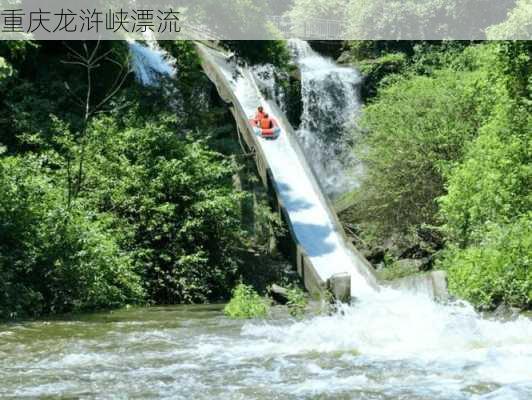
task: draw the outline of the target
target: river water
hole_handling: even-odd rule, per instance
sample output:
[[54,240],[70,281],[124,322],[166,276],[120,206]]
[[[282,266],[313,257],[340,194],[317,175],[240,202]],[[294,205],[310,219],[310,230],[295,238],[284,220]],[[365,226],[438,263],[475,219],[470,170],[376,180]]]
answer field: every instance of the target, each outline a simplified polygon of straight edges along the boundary
[[0,398],[65,398],[277,399],[528,399],[532,398],[532,322],[525,318],[505,323],[481,319],[466,305],[442,306],[421,296],[384,290],[374,300],[362,300],[331,315],[309,316],[297,322],[278,310],[268,320],[236,321],[224,317],[221,306],[186,306],[123,310],[73,318],[0,326]]

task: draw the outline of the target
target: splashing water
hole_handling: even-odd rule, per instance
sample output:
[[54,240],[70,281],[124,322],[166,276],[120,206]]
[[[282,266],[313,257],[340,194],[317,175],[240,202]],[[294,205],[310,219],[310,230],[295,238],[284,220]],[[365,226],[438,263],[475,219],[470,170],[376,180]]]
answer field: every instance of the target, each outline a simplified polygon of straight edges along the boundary
[[176,73],[175,62],[166,52],[159,48],[156,41],[152,40],[147,40],[148,47],[134,41],[128,43],[132,59],[131,63],[135,76],[140,83],[145,86],[157,86],[161,76],[165,76],[174,77]]
[[0,326],[0,397],[128,398],[209,399],[310,399],[507,400],[529,400],[532,394],[532,322],[524,317],[507,323],[480,319],[469,306],[441,306],[422,296],[384,290],[377,296],[343,308],[336,314],[293,321],[281,313],[268,321],[233,321],[223,317],[219,306],[177,307],[127,310],[66,321],[56,321]]
[[303,112],[301,126],[297,132],[298,138],[311,164],[328,194],[332,197],[342,194],[356,187],[357,181],[355,176],[357,164],[352,152],[351,143],[352,132],[361,106],[358,92],[358,88],[361,81],[360,75],[355,69],[336,65],[333,61],[318,54],[310,48],[309,44],[304,41],[295,39],[289,41],[289,47],[295,60],[301,71]]
[[286,73],[280,72],[273,64],[264,64],[251,67],[250,69],[261,91],[267,99],[273,99],[282,111],[286,114],[286,94],[284,88],[279,83],[279,79],[288,80]]

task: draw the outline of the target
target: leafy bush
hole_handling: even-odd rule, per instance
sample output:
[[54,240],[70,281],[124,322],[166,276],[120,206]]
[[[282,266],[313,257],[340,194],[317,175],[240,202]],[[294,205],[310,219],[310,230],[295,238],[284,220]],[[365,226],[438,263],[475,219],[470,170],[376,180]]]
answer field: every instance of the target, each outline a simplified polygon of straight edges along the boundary
[[517,307],[528,308],[532,307],[532,214],[528,213],[513,224],[503,225],[491,225],[482,242],[463,249],[452,247],[448,252],[441,263],[442,267],[448,269],[450,291],[458,296],[471,302],[481,309],[492,309],[501,303]]
[[304,313],[306,307],[308,303],[308,298],[304,291],[300,287],[292,285],[287,288],[287,304],[289,312],[292,316],[298,316]]
[[0,57],[0,85],[2,81],[3,80],[13,75],[13,68],[7,63],[3,57]]
[[299,21],[303,21],[314,18],[335,20],[342,19],[345,15],[345,0],[295,0],[291,9],[287,14],[295,24]]
[[96,207],[103,211],[113,211],[130,234],[124,245],[130,250],[137,270],[141,275],[150,299],[158,303],[170,304],[226,299],[237,275],[239,249],[245,246],[240,220],[242,193],[234,189],[232,181],[236,168],[230,159],[223,159],[200,142],[176,135],[178,128],[174,117],[159,115],[160,121],[150,122],[136,120],[133,112],[128,115],[130,127],[122,130],[112,118],[103,118],[93,122],[88,152],[95,155],[88,165],[87,186],[92,188],[91,193]]
[[483,239],[487,224],[496,224],[505,225],[511,223],[521,215],[532,208],[532,199],[530,193],[530,177],[532,173],[529,142],[526,132],[529,126],[525,117],[520,130],[517,121],[509,121],[507,115],[496,119],[482,129],[481,135],[472,145],[463,163],[448,173],[448,193],[440,199],[442,220],[446,221],[444,227],[448,237],[452,242],[463,247],[472,244],[477,244]]
[[364,73],[364,79],[361,91],[362,98],[367,99],[376,95],[378,86],[382,84],[385,85],[391,74],[395,74],[399,73],[404,69],[406,57],[405,57],[404,53],[390,53],[375,59],[367,60],[356,64],[363,75]]
[[260,41],[238,41],[224,41],[224,45],[234,51],[236,55],[243,58],[252,64],[272,64],[282,68],[287,68],[290,57],[285,41],[278,40]]
[[229,303],[225,306],[224,311],[225,314],[232,318],[252,318],[263,317],[268,314],[269,306],[265,299],[261,298],[255,290],[250,286],[241,283],[235,287],[232,293],[232,297]]
[[73,209],[65,209],[63,191],[44,173],[43,160],[33,157],[5,157],[0,160],[0,253],[0,318],[35,316],[44,313],[57,313],[117,306],[139,301],[144,297],[138,277],[133,273],[131,259],[122,253],[109,227],[110,217],[89,213],[79,204]]
[[518,38],[526,40],[532,31],[532,8],[530,0],[518,0],[514,9],[508,14],[508,18],[499,24],[491,26],[487,30],[487,35],[488,39],[493,40],[513,39]]
[[[423,37],[430,38],[437,34],[443,37],[467,37],[482,38],[486,28],[503,20],[514,0],[504,0],[494,3],[489,0],[449,0],[445,1],[435,0],[422,1],[406,0],[351,0],[348,5],[346,15],[347,32],[349,36],[364,39],[379,37],[395,37],[401,40]],[[471,15],[477,15],[475,19],[470,18]]]
[[424,225],[437,225],[437,205],[434,199],[444,193],[444,172],[463,156],[464,146],[476,136],[478,127],[485,117],[476,95],[479,86],[489,92],[488,82],[479,80],[477,73],[463,73],[458,75],[453,71],[442,71],[431,77],[417,76],[401,80],[382,89],[376,100],[365,108],[361,123],[367,134],[358,149],[358,154],[364,163],[365,173],[358,191],[356,203],[352,210],[360,222],[372,225],[377,235],[383,238],[404,236]]

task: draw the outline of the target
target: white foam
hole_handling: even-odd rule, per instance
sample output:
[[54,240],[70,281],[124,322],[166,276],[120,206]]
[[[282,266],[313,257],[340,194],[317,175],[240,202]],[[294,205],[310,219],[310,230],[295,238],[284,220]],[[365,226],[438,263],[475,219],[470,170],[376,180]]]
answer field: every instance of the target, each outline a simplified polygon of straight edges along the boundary
[[128,42],[131,56],[131,63],[135,76],[140,83],[146,86],[156,86],[161,75],[164,75],[172,77],[176,75],[175,60],[170,57],[167,52],[163,51],[154,40],[149,40],[147,46],[146,46],[134,41]]

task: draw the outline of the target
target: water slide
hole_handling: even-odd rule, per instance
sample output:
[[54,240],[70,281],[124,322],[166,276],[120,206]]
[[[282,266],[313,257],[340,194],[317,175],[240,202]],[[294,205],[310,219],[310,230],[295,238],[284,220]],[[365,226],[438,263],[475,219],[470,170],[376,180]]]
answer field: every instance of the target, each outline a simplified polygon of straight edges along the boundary
[[276,119],[283,131],[277,140],[266,140],[253,134],[251,126],[243,133],[253,137],[252,145],[264,160],[276,194],[284,212],[293,240],[301,247],[315,283],[304,279],[307,289],[312,290],[311,286],[324,288],[338,277],[349,277],[351,297],[361,297],[377,290],[377,284],[370,265],[348,240],[330,202],[324,194],[313,170],[308,164],[295,136],[293,129],[279,108],[272,102],[265,100],[257,86],[254,77],[246,67],[240,67],[224,52],[198,43],[198,50],[204,70],[216,86],[222,98],[232,104],[233,112],[241,131],[244,123],[255,114],[257,106],[263,105],[268,113]]

